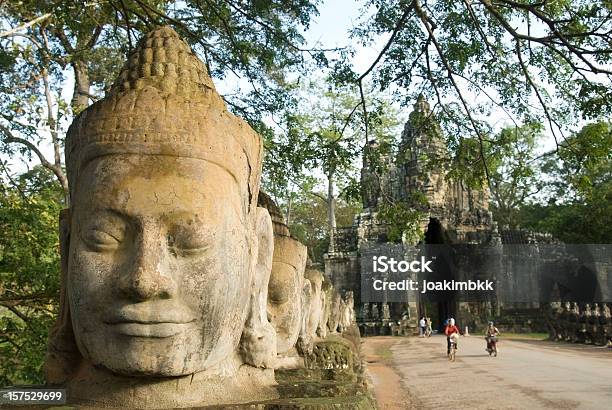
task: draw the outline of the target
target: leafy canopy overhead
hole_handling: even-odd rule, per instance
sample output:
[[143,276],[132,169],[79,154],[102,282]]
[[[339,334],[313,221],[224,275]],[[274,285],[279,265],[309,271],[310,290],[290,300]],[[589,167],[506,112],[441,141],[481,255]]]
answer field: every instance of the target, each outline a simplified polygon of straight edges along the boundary
[[498,121],[502,117],[515,126],[537,123],[545,124],[559,146],[563,145],[567,130],[577,126],[577,118],[590,119],[606,118],[611,111],[612,7],[612,1],[560,0],[543,1],[537,0],[365,0],[363,17],[352,31],[352,38],[363,45],[372,45],[376,38],[385,38],[380,54],[364,72],[356,71],[347,57],[333,66],[336,81],[360,84],[367,79],[382,89],[393,89],[397,99],[406,106],[416,100],[418,94],[422,93],[435,103],[434,109],[450,137],[457,139],[470,134],[478,136],[480,155],[484,157],[484,141]]

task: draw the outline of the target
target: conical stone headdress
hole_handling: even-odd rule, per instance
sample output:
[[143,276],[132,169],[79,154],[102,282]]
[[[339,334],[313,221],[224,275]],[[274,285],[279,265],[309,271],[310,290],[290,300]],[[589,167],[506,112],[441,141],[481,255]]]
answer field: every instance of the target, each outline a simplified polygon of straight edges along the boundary
[[261,139],[247,123],[228,112],[222,99],[216,91],[204,65],[171,27],[162,27],[152,31],[142,38],[129,58],[107,96],[90,106],[77,117],[69,128],[66,139],[66,160],[68,177],[73,197],[79,174],[84,166],[95,157],[113,154],[138,154],[165,155],[203,159],[219,165],[232,174],[240,186],[249,192],[249,209],[256,208],[263,150]]

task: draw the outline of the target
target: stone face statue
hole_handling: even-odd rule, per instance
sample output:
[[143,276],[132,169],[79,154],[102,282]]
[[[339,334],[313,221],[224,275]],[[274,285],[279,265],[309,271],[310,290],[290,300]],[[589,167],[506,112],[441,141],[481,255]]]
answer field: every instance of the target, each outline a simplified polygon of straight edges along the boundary
[[363,320],[368,320],[370,315],[369,303],[364,303],[362,306],[362,314]]
[[382,307],[383,309],[383,320],[390,320],[390,312],[389,305],[386,303],[384,303]]
[[312,336],[309,331],[310,308],[312,301],[313,287],[308,279],[304,279],[304,283],[301,292],[302,313],[300,331],[296,347],[299,353],[304,356],[312,353],[314,346]]
[[340,322],[341,318],[342,306],[343,303],[341,295],[334,289],[331,302],[331,307],[330,314],[328,322],[328,328],[331,333],[337,333],[339,330]]
[[324,306],[322,287],[324,276],[319,270],[307,268],[304,275],[306,279],[310,281],[312,288],[310,309],[308,314],[307,323],[307,331],[311,339],[315,339],[317,336],[317,330],[319,326],[323,312]]
[[341,327],[343,331],[344,331],[352,326],[355,320],[354,309],[354,297],[352,291],[347,291],[345,295],[344,302],[342,306],[341,323]]
[[355,314],[355,310],[354,295],[353,291],[347,291],[346,295],[345,296],[345,300],[347,308],[347,319],[350,324],[354,323],[356,319]]
[[272,263],[273,243],[271,218],[266,210],[257,206],[262,156],[262,140],[246,123],[229,113],[201,62],[171,28],[163,27],[150,32],[139,42],[108,95],[81,113],[72,124],[66,137],[66,160],[72,206],[61,214],[62,289],[60,317],[51,332],[46,367],[47,383],[67,385],[70,399],[102,407],[141,408],[178,407],[248,401],[272,396],[273,370],[265,369],[276,356],[275,332],[266,317],[268,282]]
[[599,318],[601,315],[600,308],[598,304],[599,303],[595,303],[593,307],[592,316],[596,318]]
[[587,303],[585,306],[583,313],[584,316],[588,318],[589,317],[591,317],[592,313],[590,304]]
[[322,301],[323,307],[321,317],[317,331],[317,336],[323,339],[327,337],[328,331],[328,324],[331,312],[333,291],[333,286],[329,280],[325,276],[322,286]]
[[579,306],[577,302],[573,302],[571,312],[573,316],[577,318],[578,317],[580,316],[580,310]]
[[602,306],[603,306],[602,311],[602,316],[607,319],[609,319],[612,317],[610,309],[608,305],[604,303]]
[[268,312],[270,320],[277,332],[277,353],[281,354],[286,352],[295,345],[300,332],[302,315],[301,291],[304,283],[304,273],[306,262],[306,247],[296,240],[288,236],[275,235],[274,246],[274,256],[269,286],[268,307]]
[[302,329],[303,315],[309,313],[303,311],[303,298],[304,276],[307,259],[307,247],[289,235],[290,231],[284,220],[282,213],[272,198],[264,192],[260,190],[258,200],[258,205],[268,210],[272,220],[274,235],[274,249],[272,269],[268,290],[267,310],[269,319],[276,331],[277,349],[278,356],[276,361],[275,368],[292,368],[299,367],[304,360],[298,356],[295,346]]

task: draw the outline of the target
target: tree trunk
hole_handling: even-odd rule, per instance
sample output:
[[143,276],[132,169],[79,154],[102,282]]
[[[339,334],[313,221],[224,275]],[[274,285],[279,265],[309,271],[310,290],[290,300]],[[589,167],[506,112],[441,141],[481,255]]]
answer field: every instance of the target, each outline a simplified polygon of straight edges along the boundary
[[76,115],[89,106],[90,85],[90,81],[88,73],[88,69],[86,63],[82,61],[77,60],[72,63],[75,76],[75,83],[72,101],[71,104],[74,115]]
[[287,200],[286,222],[285,220],[285,222],[288,227],[290,224],[291,218],[292,202],[291,193],[290,193]]
[[335,209],[335,202],[333,180],[334,175],[333,170],[328,173],[328,191],[327,196],[328,216],[328,220],[329,238],[330,242],[329,249],[333,251],[335,250],[335,230],[336,226]]

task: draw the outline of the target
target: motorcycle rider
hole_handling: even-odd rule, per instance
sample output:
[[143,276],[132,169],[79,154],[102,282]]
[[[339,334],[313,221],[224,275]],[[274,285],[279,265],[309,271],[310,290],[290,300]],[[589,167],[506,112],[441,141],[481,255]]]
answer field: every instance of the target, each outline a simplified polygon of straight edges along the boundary
[[[459,329],[455,324],[455,320],[454,318],[450,318],[444,330],[444,332],[447,337],[447,356],[450,352],[451,342],[451,338],[450,336],[455,333],[458,334],[460,333]],[[457,350],[458,346],[458,345],[456,341],[455,343],[455,347]]]
[[488,326],[485,332],[485,338],[487,342],[487,346],[486,351],[489,352],[492,350],[492,339],[497,337],[500,333],[498,329],[494,326],[494,322],[493,321],[489,321]]

